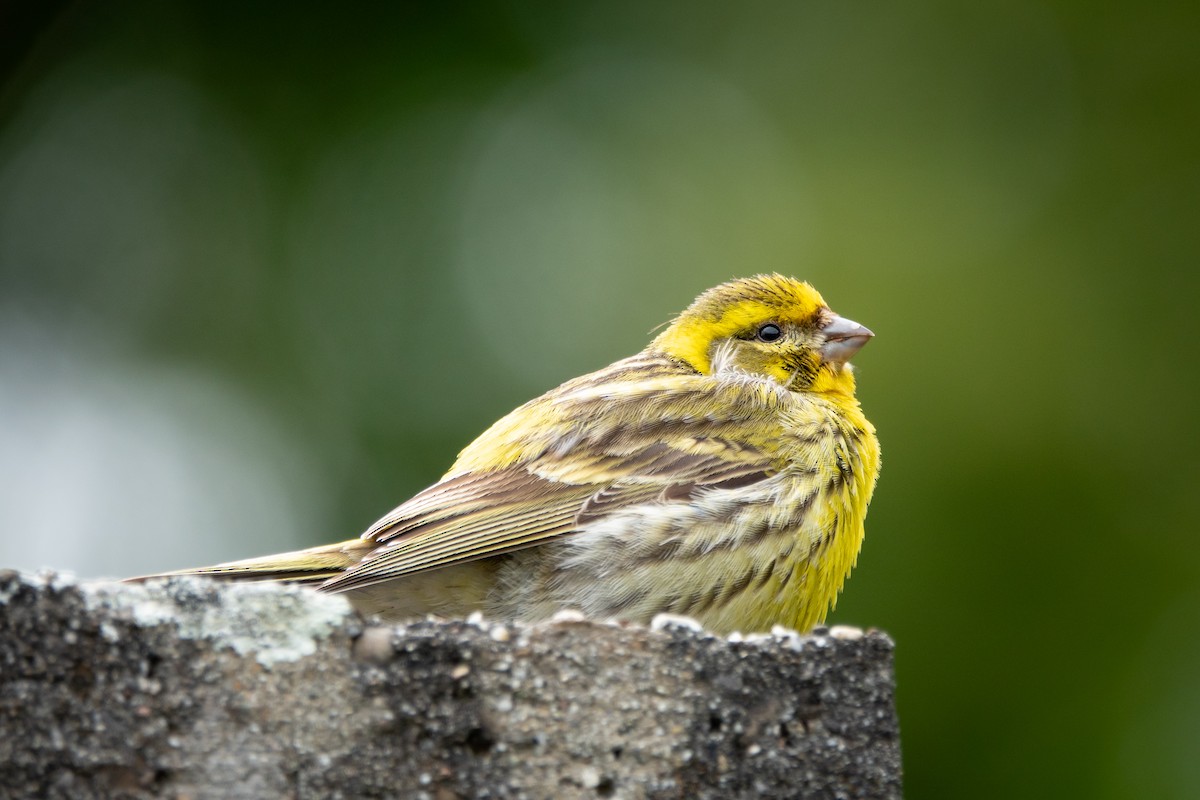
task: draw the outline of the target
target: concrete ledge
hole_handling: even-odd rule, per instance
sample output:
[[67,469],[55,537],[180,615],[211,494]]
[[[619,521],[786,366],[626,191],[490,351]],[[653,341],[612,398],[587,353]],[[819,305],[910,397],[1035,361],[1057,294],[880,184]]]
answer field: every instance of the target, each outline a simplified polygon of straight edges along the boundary
[[458,620],[379,628],[363,622],[341,598],[270,585],[239,585],[184,579],[140,585],[82,584],[51,576],[31,577],[0,571],[0,782],[5,796],[64,798],[533,798],[897,798],[901,796],[898,726],[893,703],[892,643],[885,634],[848,629],[728,640],[670,621],[650,629],[566,619],[536,626]]

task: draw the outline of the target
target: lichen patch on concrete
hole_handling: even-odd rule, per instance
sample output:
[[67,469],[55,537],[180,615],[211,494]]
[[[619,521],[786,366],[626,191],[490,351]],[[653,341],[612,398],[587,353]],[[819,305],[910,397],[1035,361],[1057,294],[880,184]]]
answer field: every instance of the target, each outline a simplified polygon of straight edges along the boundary
[[256,583],[238,583],[224,584],[200,578],[183,577],[152,581],[146,584],[97,583],[80,585],[89,610],[95,611],[107,608],[117,613],[127,612],[141,626],[171,625],[181,638],[205,638],[217,645],[228,646],[241,655],[251,656],[264,666],[309,656],[316,652],[318,642],[337,629],[352,623],[356,618],[348,601],[340,596],[321,593],[306,588]]

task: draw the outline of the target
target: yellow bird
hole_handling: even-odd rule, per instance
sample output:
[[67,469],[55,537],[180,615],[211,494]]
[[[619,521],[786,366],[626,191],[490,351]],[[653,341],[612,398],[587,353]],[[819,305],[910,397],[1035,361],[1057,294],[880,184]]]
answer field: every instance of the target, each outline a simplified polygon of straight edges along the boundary
[[572,608],[592,617],[647,622],[661,612],[690,616],[713,632],[759,631],[778,624],[804,631],[824,620],[857,558],[880,462],[879,441],[857,402],[850,358],[874,335],[869,329],[833,313],[811,285],[778,274],[731,281],[703,293],[639,354],[567,382],[507,414],[465,448],[442,479],[389,512],[357,539],[289,553],[170,573],[309,584],[324,592],[345,593],[359,610],[397,620],[431,614],[453,618],[478,610],[490,617],[532,621]]

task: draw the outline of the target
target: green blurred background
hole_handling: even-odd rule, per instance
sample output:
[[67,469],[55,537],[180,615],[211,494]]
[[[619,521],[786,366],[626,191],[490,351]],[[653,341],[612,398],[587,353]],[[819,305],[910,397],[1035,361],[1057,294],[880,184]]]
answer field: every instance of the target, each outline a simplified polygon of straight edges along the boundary
[[977,3],[399,3],[377,8],[146,2],[33,2],[0,6],[0,499],[5,517],[0,565],[68,569],[88,577],[167,569],[347,538],[442,473],[459,449],[501,413],[563,380],[633,352],[701,290],[728,278],[774,269],[813,281],[835,309],[878,333],[857,359],[861,400],[879,429],[886,459],[858,568],[832,621],[885,628],[895,637],[907,792],[913,798],[1191,798],[1200,796],[1200,579],[1196,324],[1200,214],[1200,8],[1193,4]]

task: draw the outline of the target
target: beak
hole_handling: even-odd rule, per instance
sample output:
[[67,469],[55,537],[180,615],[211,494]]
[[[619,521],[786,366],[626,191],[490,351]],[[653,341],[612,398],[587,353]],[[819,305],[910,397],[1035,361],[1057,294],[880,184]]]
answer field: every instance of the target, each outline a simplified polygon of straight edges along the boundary
[[824,361],[828,363],[843,364],[848,361],[874,336],[873,332],[861,324],[834,314],[832,320],[821,330],[825,337],[825,342],[819,349]]

